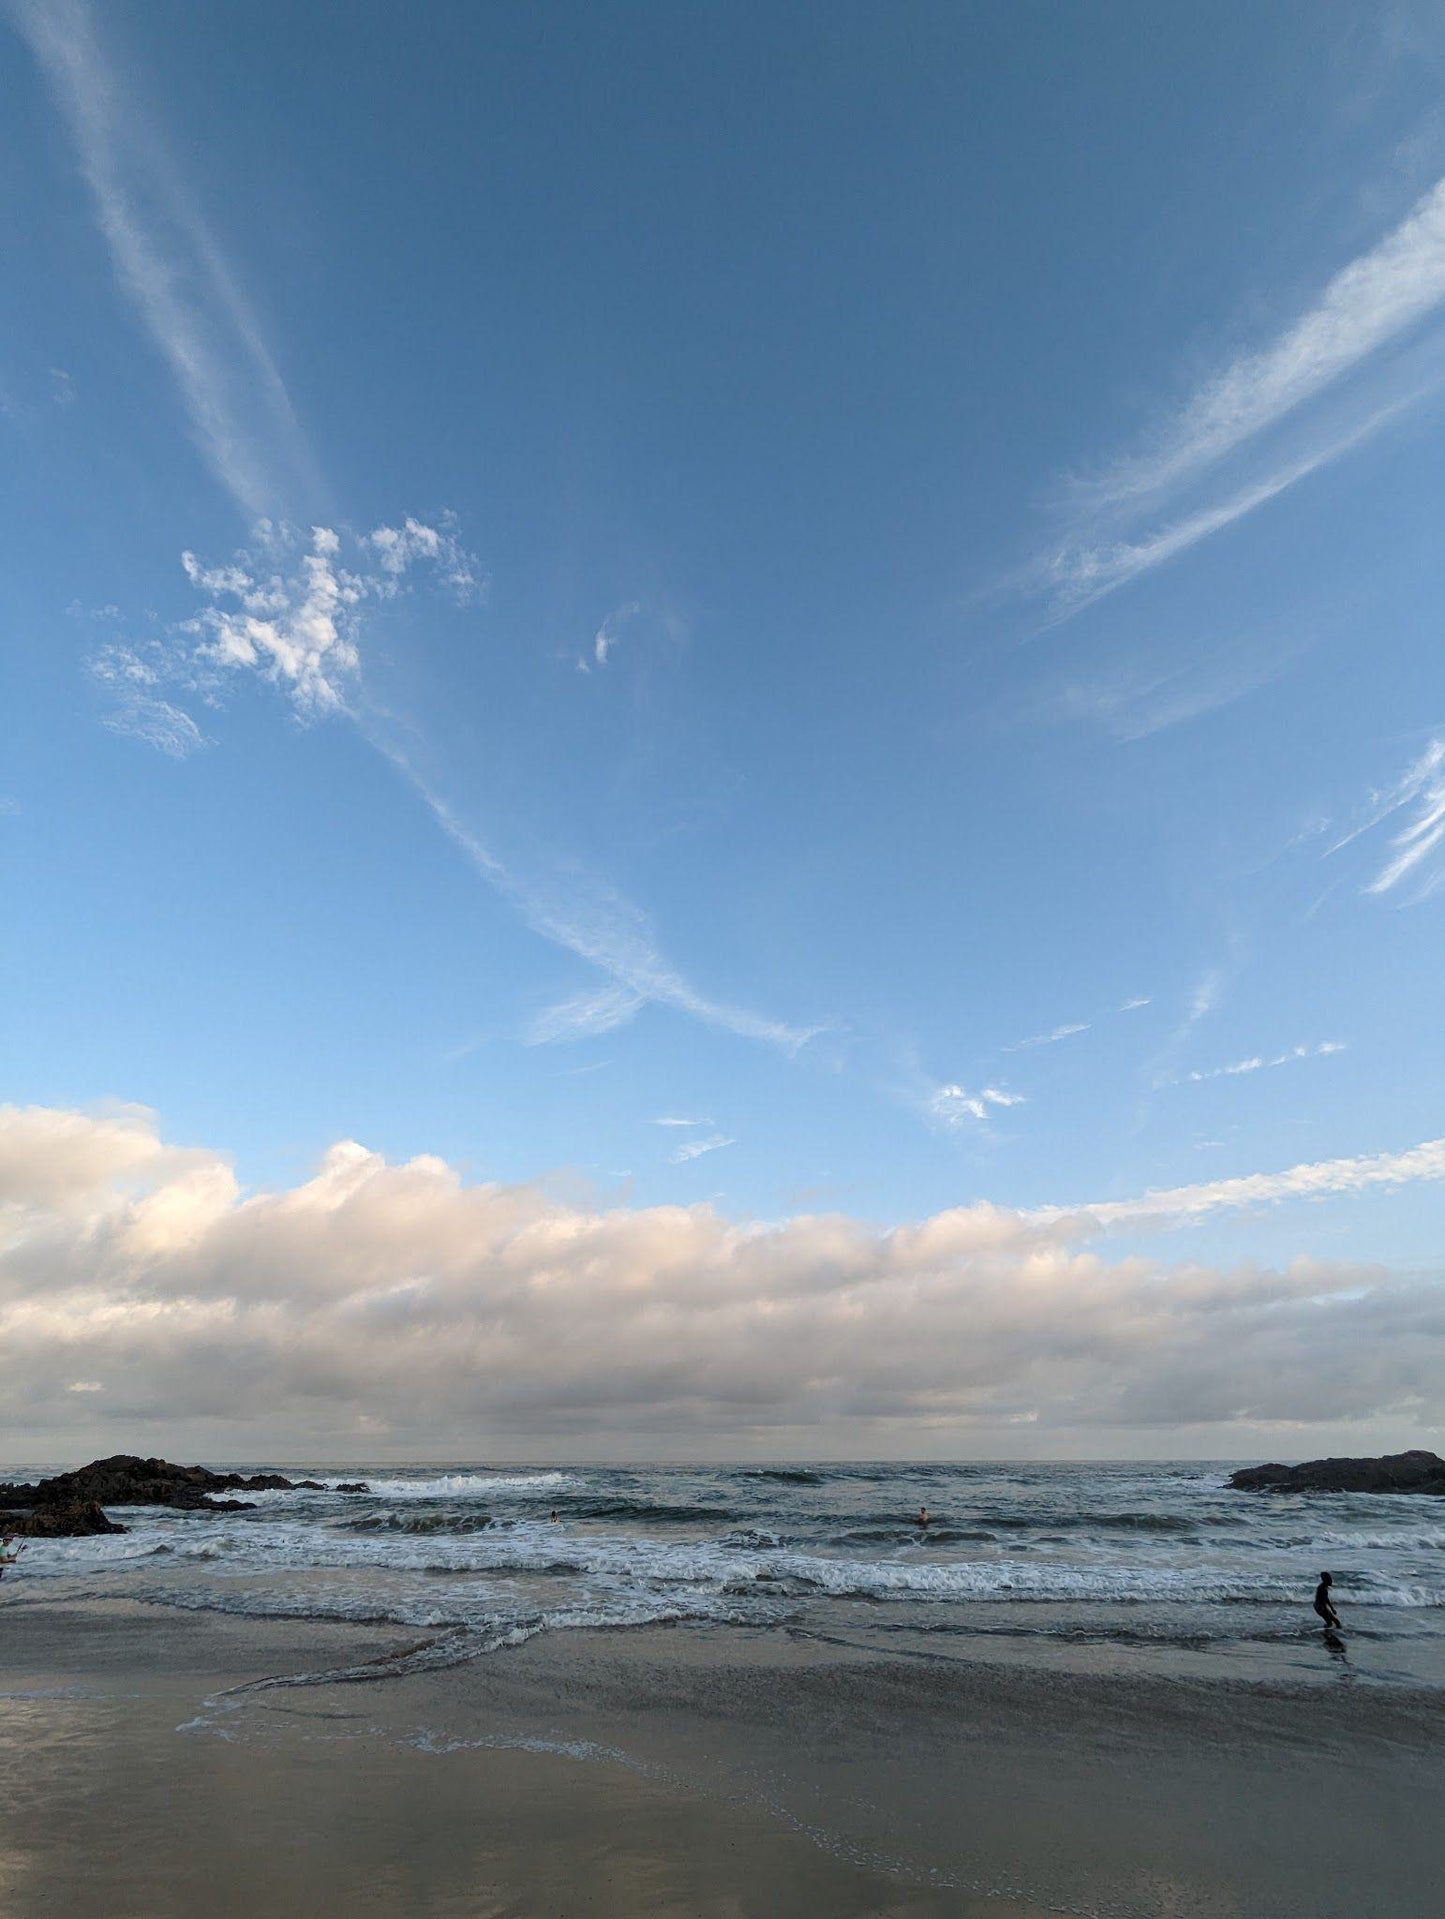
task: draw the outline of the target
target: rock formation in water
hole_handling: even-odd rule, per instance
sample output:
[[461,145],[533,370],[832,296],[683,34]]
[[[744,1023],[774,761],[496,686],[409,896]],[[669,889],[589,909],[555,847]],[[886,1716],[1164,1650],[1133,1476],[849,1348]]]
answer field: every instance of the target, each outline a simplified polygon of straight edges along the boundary
[[[16,1514],[17,1518],[0,1520],[15,1534],[43,1538],[125,1530],[106,1518],[100,1503],[125,1506],[160,1505],[182,1510],[207,1511],[251,1510],[254,1502],[215,1496],[223,1493],[280,1490],[327,1490],[319,1481],[294,1482],[276,1473],[253,1474],[217,1473],[201,1466],[180,1466],[157,1458],[118,1455],[33,1483],[0,1483],[0,1514]],[[367,1491],[363,1482],[355,1482],[344,1490]]]
[[79,1501],[75,1503],[38,1507],[28,1512],[8,1512],[0,1517],[0,1534],[29,1538],[71,1537],[126,1532],[125,1527],[109,1519],[96,1501]]
[[1445,1459],[1432,1452],[1418,1449],[1376,1458],[1331,1458],[1306,1462],[1293,1466],[1274,1463],[1235,1471],[1230,1478],[1231,1487],[1252,1492],[1333,1492],[1399,1494],[1421,1493],[1445,1496]]

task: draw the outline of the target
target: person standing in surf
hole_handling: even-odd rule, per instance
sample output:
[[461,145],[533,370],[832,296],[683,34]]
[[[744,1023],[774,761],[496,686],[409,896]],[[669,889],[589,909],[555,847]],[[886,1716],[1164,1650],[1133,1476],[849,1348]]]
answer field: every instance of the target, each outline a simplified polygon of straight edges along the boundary
[[1332,1576],[1329,1572],[1322,1572],[1316,1589],[1313,1604],[1314,1610],[1321,1620],[1327,1633],[1340,1627],[1341,1622],[1332,1602],[1331,1594]]

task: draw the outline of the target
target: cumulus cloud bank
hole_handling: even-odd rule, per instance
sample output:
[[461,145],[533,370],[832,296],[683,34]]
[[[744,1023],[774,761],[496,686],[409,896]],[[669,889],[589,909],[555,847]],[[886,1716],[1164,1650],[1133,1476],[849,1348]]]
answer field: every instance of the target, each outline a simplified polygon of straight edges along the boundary
[[[1435,1424],[1445,1413],[1445,1297],[1438,1285],[1372,1268],[1300,1258],[1277,1270],[1102,1256],[1109,1207],[1020,1214],[980,1202],[886,1231],[838,1214],[760,1224],[731,1221],[707,1206],[593,1209],[531,1185],[469,1184],[437,1157],[395,1164],[351,1141],[330,1148],[313,1177],[292,1188],[244,1195],[224,1155],[167,1144],[144,1109],[85,1112],[0,1108],[0,1328],[11,1431],[73,1431],[82,1411],[95,1445],[150,1445],[163,1431],[231,1421],[236,1455],[312,1441],[472,1453],[538,1435],[560,1451],[636,1439],[639,1448],[727,1452],[780,1431],[815,1435],[820,1451],[955,1447],[1026,1421],[1031,1433],[1148,1430],[1213,1427],[1223,1454],[1238,1422],[1392,1419]],[[1162,1217],[1392,1180],[1445,1177],[1445,1141],[1402,1154],[1153,1195],[1132,1206]]]

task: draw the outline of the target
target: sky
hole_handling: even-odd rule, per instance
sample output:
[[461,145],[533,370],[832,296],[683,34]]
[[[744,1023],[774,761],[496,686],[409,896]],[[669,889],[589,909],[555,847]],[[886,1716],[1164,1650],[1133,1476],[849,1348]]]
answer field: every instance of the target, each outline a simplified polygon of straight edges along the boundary
[[1437,1442],[1445,1422],[1441,937],[1444,929],[1445,7],[898,4],[235,4],[2,0],[0,144],[0,512],[0,1450],[14,1461],[132,1450],[261,1458],[1284,1457]]

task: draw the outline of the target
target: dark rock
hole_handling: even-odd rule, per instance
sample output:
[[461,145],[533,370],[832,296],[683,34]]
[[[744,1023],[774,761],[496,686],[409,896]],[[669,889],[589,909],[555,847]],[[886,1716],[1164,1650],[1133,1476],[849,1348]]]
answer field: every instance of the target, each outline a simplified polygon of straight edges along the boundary
[[1236,1471],[1229,1477],[1232,1488],[1254,1492],[1336,1492],[1396,1494],[1420,1493],[1445,1496],[1445,1460],[1432,1452],[1417,1449],[1378,1458],[1335,1458],[1311,1461],[1292,1466],[1274,1463]]
[[339,1482],[335,1489],[338,1493],[354,1493],[369,1494],[371,1490],[368,1484],[364,1482]]
[[295,1489],[324,1491],[328,1489],[320,1482],[310,1479],[304,1479],[298,1482],[294,1482]]
[[181,1466],[153,1457],[115,1455],[68,1473],[59,1474],[31,1485],[0,1484],[0,1511],[68,1509],[96,1504],[161,1505],[180,1510],[213,1511],[248,1510],[254,1502],[218,1498],[214,1495],[238,1491],[292,1490],[292,1482],[279,1474],[216,1473],[200,1466]]
[[122,1533],[128,1529],[110,1520],[95,1501],[42,1506],[27,1514],[17,1514],[5,1520],[0,1528],[5,1534],[28,1538],[50,1538]]
[[30,1491],[33,1504],[62,1504],[92,1499],[109,1504],[134,1505],[163,1505],[181,1509],[208,1509],[213,1494],[235,1491],[290,1490],[292,1482],[277,1474],[259,1474],[248,1477],[237,1473],[218,1474],[202,1466],[180,1466],[157,1458],[117,1455],[40,1482]]

